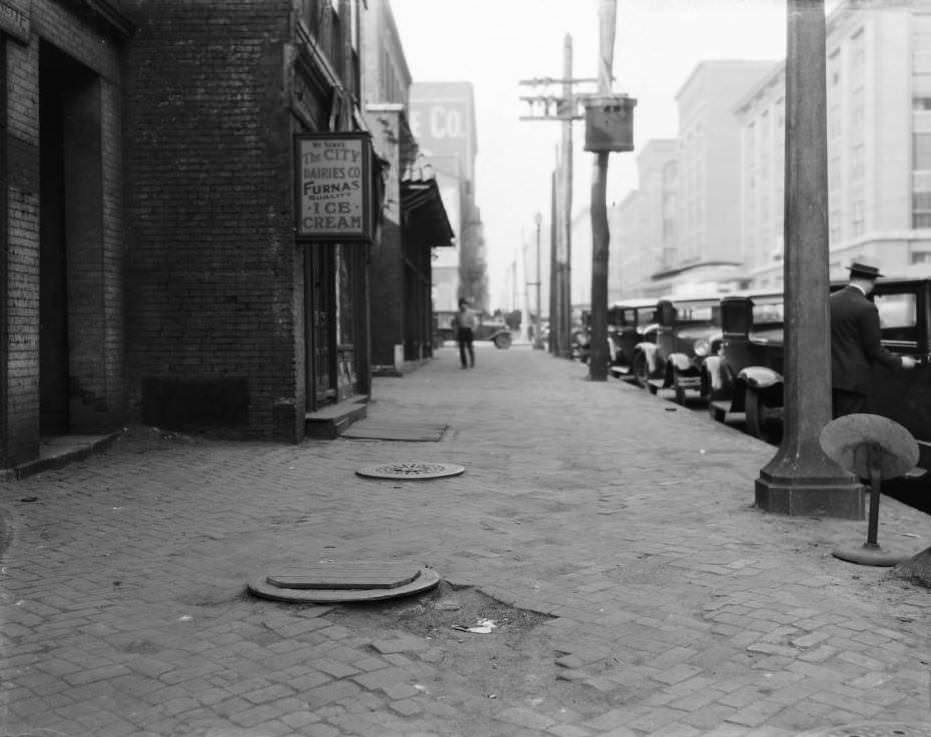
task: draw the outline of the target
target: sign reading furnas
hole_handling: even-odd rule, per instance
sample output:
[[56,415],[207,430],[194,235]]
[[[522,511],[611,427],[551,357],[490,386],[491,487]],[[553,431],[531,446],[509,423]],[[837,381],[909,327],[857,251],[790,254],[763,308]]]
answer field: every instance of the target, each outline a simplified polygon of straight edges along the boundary
[[372,158],[371,138],[367,133],[327,133],[323,134],[301,134],[296,137],[298,214],[297,237],[316,240],[372,240],[371,172]]

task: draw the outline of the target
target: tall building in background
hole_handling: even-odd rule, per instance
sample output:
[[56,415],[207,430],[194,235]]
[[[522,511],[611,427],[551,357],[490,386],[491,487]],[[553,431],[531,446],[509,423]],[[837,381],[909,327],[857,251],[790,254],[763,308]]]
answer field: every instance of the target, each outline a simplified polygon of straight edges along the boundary
[[[848,0],[833,11],[827,20],[827,110],[830,270],[831,278],[845,278],[848,263],[859,260],[879,265],[884,273],[904,274],[914,265],[931,263],[931,7],[928,3],[890,4],[871,9]],[[781,64],[752,90],[735,108],[741,122],[742,170],[742,222],[743,258],[756,286],[782,287],[785,69]]]
[[740,266],[743,254],[739,206],[741,182],[740,146],[735,143],[739,140],[740,127],[734,108],[738,101],[776,65],[773,61],[707,60],[699,63],[676,95],[679,120],[679,143],[677,201],[677,245],[661,271],[654,274],[655,281],[666,281],[673,291],[704,288],[722,291],[739,286],[742,278]]
[[452,250],[452,232],[433,170],[418,153],[418,146],[409,125],[407,104],[411,77],[389,0],[367,0],[367,11],[363,17],[362,105],[366,123],[372,135],[374,152],[384,164],[382,176],[385,196],[381,205],[381,224],[376,245],[371,254],[370,306],[372,370],[380,374],[400,374],[405,365],[432,357],[435,328],[432,301],[432,255],[445,250]]
[[[679,147],[677,139],[655,139],[647,142],[637,156],[639,188],[615,208],[616,225],[612,223],[612,263],[618,264],[617,269],[612,268],[617,289],[623,297],[638,296],[660,296],[668,291],[671,286],[664,280],[656,281],[655,276],[675,269],[678,264],[678,183]],[[613,281],[609,277],[609,293]]]
[[646,240],[642,236],[642,229],[641,217],[643,212],[641,191],[637,189],[629,191],[621,202],[611,205],[608,210],[610,235],[609,250],[608,297],[609,303],[641,294],[642,284],[647,277],[645,264],[650,262],[653,256],[648,249]]
[[479,209],[475,203],[475,160],[477,153],[474,94],[471,82],[414,82],[410,88],[410,125],[421,151],[432,165],[455,238],[456,248],[440,250],[433,264],[434,309],[444,320],[444,313],[455,311],[459,297],[469,298],[477,309],[487,309],[487,281],[484,240]]

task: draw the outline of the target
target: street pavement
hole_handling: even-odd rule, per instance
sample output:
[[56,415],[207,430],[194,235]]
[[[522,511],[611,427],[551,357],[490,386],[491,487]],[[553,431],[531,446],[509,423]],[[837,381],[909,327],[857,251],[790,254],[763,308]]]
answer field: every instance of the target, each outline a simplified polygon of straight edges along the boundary
[[[519,344],[502,351],[480,343],[475,369],[460,370],[453,347],[402,378],[376,378],[367,421],[449,425],[440,441],[309,440],[295,446],[193,437],[140,426],[130,428],[105,452],[24,479],[0,483],[0,508],[10,538],[0,568],[0,735],[263,737],[531,737],[690,737],[694,735],[777,737],[844,725],[921,725],[931,722],[931,592],[898,579],[887,570],[841,562],[830,551],[865,541],[866,522],[770,515],[753,507],[753,481],[775,450],[733,428],[617,381],[589,382],[586,367]],[[448,599],[478,592],[514,609],[512,635],[506,622],[490,634],[418,629],[416,600],[394,617],[380,617],[378,609],[296,605],[253,598],[245,584],[262,573],[326,561],[407,561],[436,568]],[[884,497],[878,539],[884,548],[911,555],[931,545],[931,516]],[[463,475],[433,480],[373,480],[355,474],[361,467],[397,461],[464,465]]]

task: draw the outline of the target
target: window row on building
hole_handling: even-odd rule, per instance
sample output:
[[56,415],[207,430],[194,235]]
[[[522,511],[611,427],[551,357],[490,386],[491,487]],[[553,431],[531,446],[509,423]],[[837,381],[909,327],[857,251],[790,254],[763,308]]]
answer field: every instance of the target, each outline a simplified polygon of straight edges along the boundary
[[[616,275],[612,290],[632,294],[661,293],[694,283],[694,268],[717,263],[716,269],[702,269],[708,288],[781,287],[783,277],[784,199],[786,115],[785,63],[732,60],[701,62],[678,93],[679,129],[676,150],[668,152],[668,161],[678,164],[678,179],[663,195],[676,201],[675,245],[658,239],[656,224],[668,217],[644,189],[657,186],[645,173],[644,153],[637,158],[640,176],[639,206],[649,209],[634,221],[649,223],[644,234],[633,236],[622,227],[620,239],[612,243],[612,262],[630,261],[621,252],[640,249],[640,270]],[[865,259],[894,274],[931,259],[931,4],[923,1],[868,5],[847,0],[834,9],[827,19],[826,56],[826,119],[831,277],[841,277],[848,262]]]

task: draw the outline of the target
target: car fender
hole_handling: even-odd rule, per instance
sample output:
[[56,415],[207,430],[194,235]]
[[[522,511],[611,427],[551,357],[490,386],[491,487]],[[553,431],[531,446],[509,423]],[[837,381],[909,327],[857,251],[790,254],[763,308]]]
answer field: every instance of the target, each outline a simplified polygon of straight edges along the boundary
[[783,378],[781,374],[769,368],[760,366],[750,366],[741,370],[738,375],[738,379],[749,388],[756,390],[763,390],[783,383]]
[[720,356],[712,355],[707,357],[703,363],[702,373],[706,376],[709,388],[712,393],[720,390],[724,388],[724,384],[722,368],[722,360]]
[[669,354],[667,361],[670,366],[676,370],[681,371],[685,371],[692,368],[692,361],[689,356],[680,352]]
[[634,354],[638,353],[638,352],[644,355],[650,374],[654,374],[656,371],[656,366],[657,360],[656,358],[657,348],[656,344],[644,342],[637,345],[634,350]]

